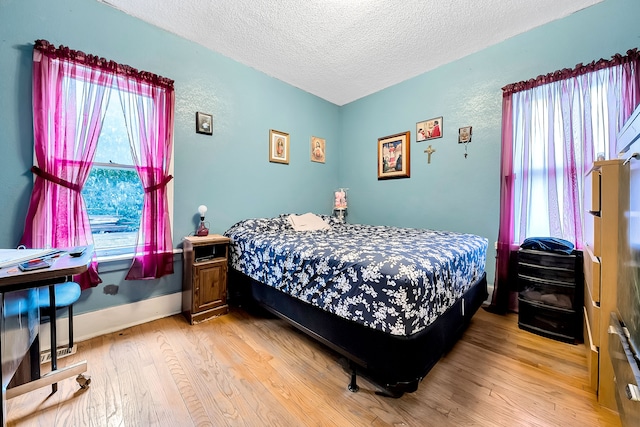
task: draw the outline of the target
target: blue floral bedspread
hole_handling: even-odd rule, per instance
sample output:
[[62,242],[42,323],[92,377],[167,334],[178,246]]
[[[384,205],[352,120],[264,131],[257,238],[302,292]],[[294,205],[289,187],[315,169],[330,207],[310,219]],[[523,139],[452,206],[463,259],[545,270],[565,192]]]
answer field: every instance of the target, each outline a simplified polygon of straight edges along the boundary
[[230,238],[230,266],[256,280],[341,317],[395,335],[408,336],[423,330],[458,300],[466,290],[484,275],[488,240],[480,236],[453,232],[341,223],[331,216],[321,216],[332,227],[328,230],[296,232],[289,223],[285,214],[275,218],[248,219],[237,223],[224,233]]

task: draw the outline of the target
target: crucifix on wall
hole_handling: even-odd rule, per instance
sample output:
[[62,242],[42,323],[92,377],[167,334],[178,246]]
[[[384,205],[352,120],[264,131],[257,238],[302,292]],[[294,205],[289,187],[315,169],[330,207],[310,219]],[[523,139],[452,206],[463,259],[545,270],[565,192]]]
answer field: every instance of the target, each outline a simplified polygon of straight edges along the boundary
[[429,145],[426,150],[423,151],[428,154],[428,162],[430,165],[431,159],[431,155],[437,150],[433,149],[431,145]]

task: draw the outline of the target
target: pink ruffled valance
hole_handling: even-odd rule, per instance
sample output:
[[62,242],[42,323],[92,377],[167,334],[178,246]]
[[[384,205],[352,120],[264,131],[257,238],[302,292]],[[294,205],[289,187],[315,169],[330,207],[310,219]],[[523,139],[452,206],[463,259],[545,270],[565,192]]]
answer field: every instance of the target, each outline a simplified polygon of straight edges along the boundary
[[50,58],[54,58],[71,61],[88,66],[100,68],[105,71],[116,73],[121,76],[130,77],[143,82],[168,89],[173,90],[174,86],[174,80],[145,71],[140,71],[132,67],[110,60],[76,50],[71,49],[65,46],[61,45],[57,47],[45,40],[36,40],[34,48]]

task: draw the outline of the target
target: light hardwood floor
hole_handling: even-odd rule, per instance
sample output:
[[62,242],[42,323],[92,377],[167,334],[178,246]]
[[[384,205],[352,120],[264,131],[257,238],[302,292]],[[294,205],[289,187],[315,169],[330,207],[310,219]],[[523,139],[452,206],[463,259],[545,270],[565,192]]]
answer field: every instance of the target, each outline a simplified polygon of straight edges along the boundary
[[8,401],[8,426],[15,426],[258,426],[564,426],[620,426],[617,415],[599,406],[587,386],[585,348],[553,341],[518,329],[516,315],[498,316],[480,309],[462,338],[422,381],[417,392],[395,399],[376,396],[374,385],[361,378],[357,379],[361,390],[354,394],[346,390],[350,375],[343,369],[341,357],[278,319],[235,308],[229,314],[191,327],[182,316],[176,315],[79,343],[78,353],[60,360],[60,367],[86,358],[92,382],[88,389],[81,391],[73,378],[60,382],[58,392],[51,396],[49,386]]

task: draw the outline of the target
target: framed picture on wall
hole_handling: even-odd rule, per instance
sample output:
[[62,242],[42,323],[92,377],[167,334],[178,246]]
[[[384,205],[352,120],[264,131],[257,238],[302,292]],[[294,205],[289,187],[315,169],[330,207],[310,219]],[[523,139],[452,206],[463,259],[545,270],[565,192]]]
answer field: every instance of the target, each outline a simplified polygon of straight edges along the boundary
[[406,178],[410,177],[410,131],[388,136],[378,139],[378,179],[401,178]]
[[199,112],[196,112],[196,132],[201,134],[212,135],[213,131],[213,120],[212,115]]
[[472,126],[469,126],[465,127],[459,128],[459,138],[458,143],[466,143],[464,144],[471,142],[472,134]]
[[419,142],[442,137],[443,133],[442,127],[443,123],[443,116],[423,121],[416,124],[416,142]]
[[316,162],[325,163],[325,140],[314,136],[311,136],[311,161]]
[[289,134],[287,133],[271,129],[269,132],[269,161],[277,163],[289,164]]

